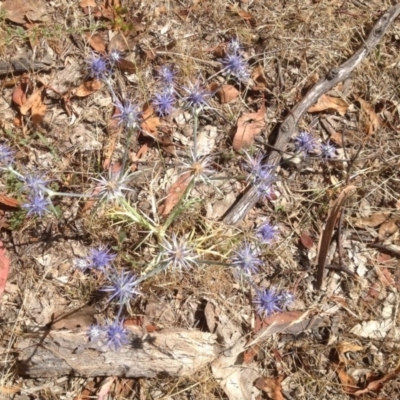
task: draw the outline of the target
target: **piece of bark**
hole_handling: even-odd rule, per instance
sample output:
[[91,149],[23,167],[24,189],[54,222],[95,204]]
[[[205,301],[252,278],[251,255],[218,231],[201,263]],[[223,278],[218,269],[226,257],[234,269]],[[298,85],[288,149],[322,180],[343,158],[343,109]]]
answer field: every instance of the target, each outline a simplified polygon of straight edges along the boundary
[[115,351],[103,344],[89,341],[86,332],[52,331],[43,334],[43,337],[29,338],[17,342],[15,346],[18,353],[18,365],[20,375],[35,378],[46,378],[72,374],[84,377],[97,376],[119,376],[129,378],[149,378],[175,376],[187,376],[192,375],[213,361],[218,355],[219,347],[216,342],[216,335],[195,330],[175,329],[170,329],[152,333],[143,333],[141,328],[134,326],[129,326],[130,343]]
[[[314,85],[300,102],[290,111],[280,127],[274,148],[268,156],[266,163],[270,166],[277,166],[281,158],[281,151],[284,151],[290,139],[294,133],[300,119],[303,115],[312,105],[318,101],[319,97],[331,89],[340,82],[348,78],[351,73],[380,41],[393,21],[397,18],[400,13],[400,3],[389,8],[379,19],[360,48],[346,61],[340,66],[332,69]],[[223,220],[224,224],[233,225],[239,223],[247,214],[250,209],[255,205],[260,198],[260,194],[254,186],[249,186],[234,205],[225,213]]]

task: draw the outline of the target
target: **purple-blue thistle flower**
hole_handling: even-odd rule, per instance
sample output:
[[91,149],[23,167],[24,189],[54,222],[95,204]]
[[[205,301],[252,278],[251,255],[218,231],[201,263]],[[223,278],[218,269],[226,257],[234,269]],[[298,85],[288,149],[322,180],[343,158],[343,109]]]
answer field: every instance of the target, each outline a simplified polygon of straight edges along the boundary
[[109,168],[108,176],[100,176],[100,178],[92,178],[93,181],[96,182],[96,186],[95,193],[99,196],[101,200],[105,200],[110,201],[120,198],[124,197],[124,192],[134,190],[127,186],[132,180],[132,175],[128,170],[121,178],[120,171],[114,172],[112,168]]
[[183,88],[187,93],[188,94],[184,99],[188,107],[197,111],[202,109],[203,107],[207,106],[207,99],[211,94],[207,91],[205,89],[201,88],[199,83],[195,84],[197,85],[192,85],[189,87],[185,87]]
[[156,111],[159,116],[163,117],[170,114],[173,110],[174,102],[175,104],[175,99],[174,95],[167,91],[163,91],[163,92],[155,94],[154,98],[152,102],[153,106],[155,107]]
[[28,196],[28,201],[24,204],[22,204],[22,208],[26,209],[27,211],[27,215],[30,216],[35,215],[39,217],[43,217],[43,215],[49,211],[48,208],[51,204],[50,200],[49,199],[44,197],[43,194],[37,193],[33,193]]
[[120,52],[116,50],[114,50],[110,52],[109,57],[111,63],[114,64],[121,60],[122,57]]
[[295,145],[297,150],[305,154],[315,151],[317,147],[317,144],[313,136],[308,132],[303,131],[298,134],[295,138]]
[[227,49],[229,53],[234,54],[238,54],[242,47],[238,40],[239,39],[231,39],[227,46]]
[[108,70],[108,68],[106,60],[101,57],[97,57],[94,53],[92,56],[89,60],[87,60],[89,75],[94,78],[98,80],[101,80],[105,78]]
[[116,258],[116,254],[110,252],[108,248],[102,245],[97,248],[90,249],[89,254],[87,258],[88,263],[88,267],[91,268],[102,270],[110,266],[110,265],[114,260]]
[[198,255],[194,253],[194,249],[182,238],[178,241],[176,234],[172,234],[171,241],[164,239],[161,245],[162,249],[160,253],[160,259],[174,270],[182,271],[184,269],[190,269],[196,264]]
[[278,228],[268,222],[266,222],[258,228],[257,232],[257,236],[259,236],[264,243],[269,244],[270,244],[275,240],[278,233]]
[[22,190],[23,190],[37,194],[42,193],[46,187],[47,183],[48,183],[42,176],[38,175],[27,175],[22,178],[24,184],[23,185]]
[[320,145],[320,153],[322,158],[326,160],[327,159],[331,159],[335,157],[336,153],[336,149],[329,141],[328,143]]
[[14,161],[14,152],[11,148],[4,144],[0,144],[0,164],[1,164],[5,166],[10,166]]
[[106,334],[107,340],[107,344],[112,350],[117,350],[124,345],[129,343],[129,337],[127,329],[123,327],[124,321],[122,320],[118,320],[118,319],[113,322],[109,322],[104,329]]
[[238,54],[229,54],[221,61],[224,67],[224,71],[229,75],[233,76],[240,80],[244,80],[249,79],[250,75],[246,61]]
[[235,256],[231,258],[232,265],[238,268],[242,272],[248,275],[258,272],[258,268],[262,263],[259,257],[258,251],[252,247],[249,243],[245,242],[239,250],[234,252]]
[[142,113],[138,106],[134,105],[130,102],[126,100],[123,104],[118,100],[115,105],[119,112],[112,117],[119,120],[118,124],[124,126],[128,129],[133,129],[139,127],[141,121]]
[[120,271],[114,270],[107,275],[110,281],[110,286],[107,286],[99,290],[112,294],[109,301],[116,299],[120,305],[126,304],[133,298],[140,294],[137,288],[137,276],[128,271]]
[[253,302],[256,306],[257,313],[261,316],[267,317],[277,312],[281,311],[280,304],[280,297],[274,289],[266,289],[258,291]]

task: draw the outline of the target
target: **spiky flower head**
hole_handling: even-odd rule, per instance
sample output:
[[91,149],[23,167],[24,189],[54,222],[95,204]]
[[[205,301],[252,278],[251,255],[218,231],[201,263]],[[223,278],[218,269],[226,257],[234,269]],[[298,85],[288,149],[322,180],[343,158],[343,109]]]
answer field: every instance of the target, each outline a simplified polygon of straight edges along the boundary
[[46,179],[42,176],[38,175],[26,175],[21,178],[23,182],[22,190],[32,193],[38,194],[43,192],[46,188],[48,183]]
[[75,257],[73,261],[73,265],[74,267],[83,271],[91,267],[90,263],[87,257]]
[[105,287],[100,290],[111,294],[109,301],[116,299],[120,305],[126,304],[132,299],[140,294],[139,289],[138,291],[137,276],[129,271],[118,271],[114,269],[107,274],[111,285]]
[[170,66],[164,65],[162,65],[158,73],[158,75],[161,81],[165,84],[170,87],[174,85],[174,81],[176,73]]
[[242,47],[238,39],[231,39],[227,46],[227,49],[229,53],[234,54],[238,54]]
[[282,308],[284,308],[291,305],[294,302],[295,298],[294,294],[288,291],[284,290],[285,291],[281,291],[279,295],[279,301]]
[[111,63],[114,64],[121,60],[122,57],[120,52],[116,50],[114,50],[110,52],[109,57]]
[[231,258],[232,265],[236,267],[239,271],[247,275],[250,275],[258,272],[258,269],[262,262],[259,257],[258,251],[247,242],[244,243],[239,250],[234,252],[236,254]]
[[152,103],[158,115],[162,117],[169,115],[173,110],[175,101],[175,96],[171,93],[168,91],[162,91],[164,92],[156,93],[152,102]]
[[267,164],[263,163],[264,154],[259,153],[253,157],[249,153],[245,152],[246,156],[245,165],[246,169],[249,173],[249,177],[246,179],[253,183],[257,190],[260,195],[270,198],[273,192],[272,185],[275,180],[274,173],[273,175],[274,168]]
[[195,110],[195,111],[199,111],[208,105],[207,100],[211,95],[209,92],[202,88],[201,88],[199,82],[194,85],[191,84],[189,87],[182,88],[186,91],[187,95],[184,99],[188,107]]
[[91,58],[86,61],[88,70],[91,77],[96,79],[98,80],[102,80],[107,77],[106,76],[108,71],[108,66],[106,60],[101,57],[97,57],[93,52]]
[[281,311],[280,304],[280,297],[274,289],[264,289],[257,292],[256,296],[253,302],[256,306],[257,313],[261,316],[267,317],[277,312]]
[[39,217],[43,217],[43,215],[49,211],[49,207],[51,204],[50,200],[48,198],[44,197],[42,193],[31,193],[28,197],[26,204],[22,204],[22,208],[26,209],[28,214],[26,215],[31,216],[35,215]]
[[307,154],[316,150],[317,146],[317,144],[314,138],[311,133],[303,131],[298,134],[295,138],[295,146],[298,151],[302,153]]
[[90,249],[88,257],[87,256],[88,267],[100,270],[104,270],[105,268],[109,267],[116,257],[116,254],[110,252],[110,251],[105,245],[100,245],[99,247]]
[[249,79],[250,75],[247,64],[240,54],[237,53],[233,54],[229,54],[221,61],[224,67],[224,71],[228,74],[227,75],[236,77],[239,80],[245,80]]
[[90,341],[94,341],[100,338],[100,337],[104,332],[104,327],[101,326],[96,324],[97,325],[91,325],[88,330],[88,334]]
[[104,329],[106,334],[107,340],[107,345],[112,349],[116,351],[124,345],[129,343],[129,335],[127,330],[124,326],[124,320],[120,320],[116,319],[116,320],[112,322],[110,320],[107,324]]
[[108,172],[108,176],[100,176],[100,178],[91,178],[96,184],[95,192],[101,200],[112,201],[125,196],[124,192],[134,190],[127,186],[133,178],[132,174],[128,171],[121,177],[120,171],[116,170],[115,172],[111,166]]
[[129,101],[120,102],[118,99],[115,105],[118,111],[119,112],[112,117],[118,120],[118,125],[122,125],[128,129],[135,129],[139,127],[141,122],[142,113],[137,105],[134,105]]
[[13,150],[8,146],[5,144],[0,144],[0,167],[4,166],[9,167],[12,163],[13,165],[15,155]]
[[184,238],[180,238],[180,241],[174,233],[171,236],[171,240],[164,239],[161,244],[162,249],[160,253],[160,257],[161,261],[165,263],[173,270],[177,270],[181,272],[184,269],[190,269],[196,264],[198,256],[193,249],[187,242]]
[[268,222],[266,222],[260,226],[257,230],[257,235],[262,241],[263,242],[267,244],[270,244],[275,241],[276,237],[278,233],[278,228]]
[[320,145],[320,153],[322,158],[326,160],[327,159],[331,159],[335,157],[336,153],[336,148],[329,142]]

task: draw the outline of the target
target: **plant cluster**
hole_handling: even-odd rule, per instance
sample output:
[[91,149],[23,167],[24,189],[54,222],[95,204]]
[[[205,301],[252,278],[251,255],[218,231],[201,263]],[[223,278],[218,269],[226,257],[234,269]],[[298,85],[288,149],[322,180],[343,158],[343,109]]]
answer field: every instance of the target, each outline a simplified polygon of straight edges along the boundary
[[[137,102],[119,97],[113,86],[113,71],[123,56],[117,52],[113,52],[106,58],[93,54],[86,63],[89,76],[106,84],[113,99],[116,110],[113,116],[125,130],[127,138],[120,170],[111,168],[103,175],[92,179],[93,185],[91,194],[58,192],[52,189],[51,181],[43,175],[19,173],[15,166],[15,153],[4,143],[0,144],[0,156],[1,170],[11,174],[21,182],[21,193],[25,200],[22,206],[29,217],[44,218],[45,214],[55,210],[51,199],[57,196],[64,196],[93,199],[102,202],[115,202],[120,209],[113,213],[140,225],[150,234],[157,237],[158,247],[151,271],[145,275],[140,277],[130,271],[120,270],[113,264],[117,257],[106,245],[90,249],[87,256],[75,259],[74,266],[81,271],[97,271],[105,276],[109,284],[99,290],[109,296],[108,301],[118,304],[115,320],[110,320],[103,326],[93,325],[88,332],[90,340],[99,340],[108,344],[112,349],[117,349],[128,341],[128,334],[124,326],[124,310],[131,300],[140,295],[140,283],[152,276],[166,270],[181,274],[207,261],[200,258],[196,248],[187,238],[179,237],[173,232],[168,239],[167,228],[173,223],[178,211],[173,211],[164,224],[159,226],[138,211],[125,197],[132,190],[130,186],[133,175],[126,166],[131,137],[135,131],[139,131],[143,120],[142,108]],[[210,159],[198,156],[196,143],[199,114],[207,108],[211,108],[210,101],[214,94],[199,80],[189,83],[181,88],[177,87],[177,71],[173,65],[164,65],[159,68],[157,75],[157,91],[151,96],[151,102],[158,117],[165,117],[171,113],[178,104],[185,107],[192,112],[194,143],[191,153],[191,163],[185,166],[191,173],[193,179],[181,201],[185,199],[198,178],[207,183],[214,170],[209,168]],[[235,252],[227,266],[233,268],[237,276],[244,278],[255,290],[254,304],[259,315],[268,316],[285,308],[295,299],[292,293],[273,288],[259,289],[251,281],[252,276],[258,272],[262,262],[261,256],[263,246],[270,245],[277,241],[279,233],[278,227],[266,222],[255,231],[256,240],[252,242],[244,241]],[[242,47],[236,39],[227,44],[226,57],[220,60],[222,68],[219,72],[226,81],[234,79],[238,85],[246,84],[250,77],[250,68],[243,54]],[[246,152],[245,167],[248,183],[253,185],[268,199],[273,191],[274,175],[274,168],[265,163],[263,154],[251,155]],[[334,158],[336,149],[329,143],[318,146],[316,141],[310,133],[300,132],[293,142],[297,151],[304,154],[317,153],[324,159]],[[179,203],[175,210],[179,210]]]

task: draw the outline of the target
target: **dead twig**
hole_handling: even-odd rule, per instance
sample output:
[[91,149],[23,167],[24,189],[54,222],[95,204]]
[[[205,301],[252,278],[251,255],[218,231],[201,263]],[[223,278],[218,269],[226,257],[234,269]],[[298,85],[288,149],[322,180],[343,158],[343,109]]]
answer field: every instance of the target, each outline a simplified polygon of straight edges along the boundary
[[[360,48],[346,61],[339,68],[333,68],[313,86],[303,99],[297,104],[281,124],[276,141],[274,145],[276,149],[269,153],[267,163],[272,166],[277,166],[281,158],[281,153],[286,147],[295,130],[300,119],[309,107],[317,102],[318,98],[340,82],[345,80],[379,42],[382,38],[391,24],[397,17],[400,13],[400,4],[391,7],[381,16]],[[254,186],[249,186],[243,194],[238,200],[226,213],[223,219],[224,224],[233,225],[241,221],[252,207],[256,204],[260,197],[260,195]]]

